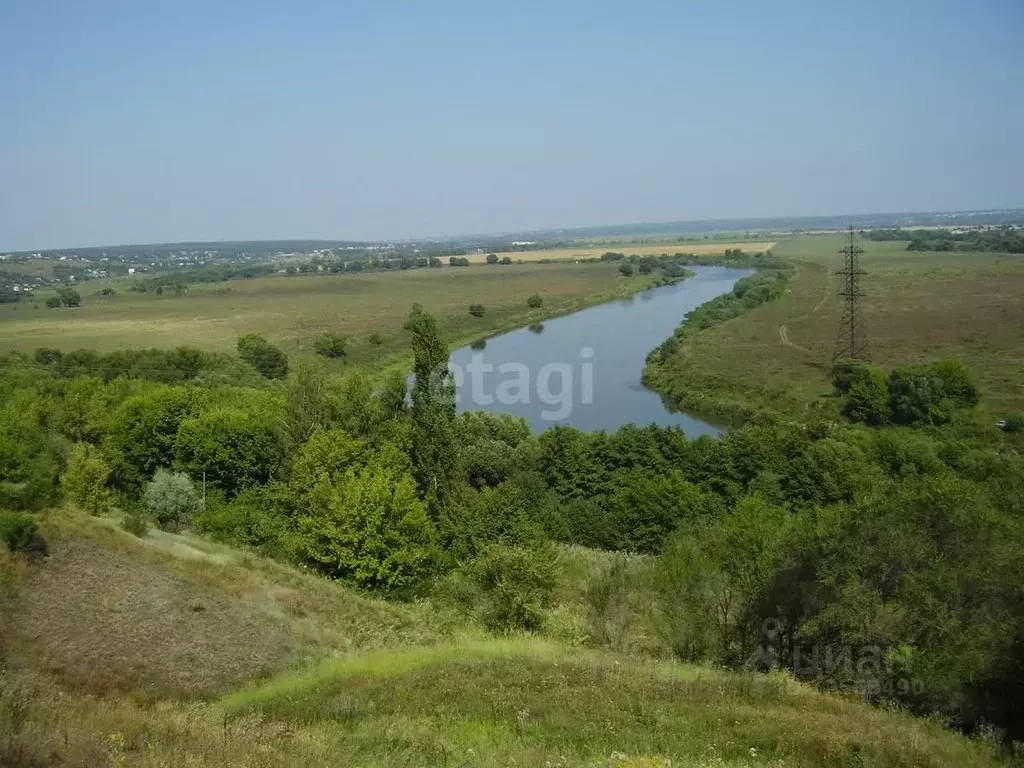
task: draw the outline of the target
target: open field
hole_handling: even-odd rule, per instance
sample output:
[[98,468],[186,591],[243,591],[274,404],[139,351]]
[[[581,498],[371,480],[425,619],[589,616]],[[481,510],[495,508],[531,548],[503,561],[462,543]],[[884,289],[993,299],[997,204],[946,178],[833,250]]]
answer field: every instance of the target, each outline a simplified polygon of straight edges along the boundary
[[[437,315],[450,339],[466,341],[593,304],[630,295],[650,284],[649,276],[622,277],[614,264],[525,264],[507,266],[428,269],[348,275],[277,276],[194,286],[184,296],[128,293],[128,282],[89,283],[80,287],[84,305],[71,309],[48,310],[40,302],[0,305],[0,348],[27,351],[43,346],[65,349],[84,347],[104,351],[130,347],[170,347],[185,344],[216,351],[233,351],[238,335],[258,332],[290,354],[311,352],[314,335],[326,330],[350,335],[350,362],[370,363],[404,351],[405,339],[401,329],[414,302]],[[483,319],[470,316],[467,310],[471,303],[482,303],[488,310]],[[531,311],[525,299],[534,293],[543,296],[545,306]],[[381,334],[385,343],[375,348],[365,339],[374,330]],[[114,286],[118,293],[107,297],[93,295],[102,286]]]
[[[885,367],[941,358],[959,358],[978,376],[983,393],[982,417],[992,420],[1024,407],[1024,256],[992,253],[909,252],[901,242],[878,243],[858,239],[863,250],[863,313],[873,361]],[[842,309],[835,272],[841,267],[843,236],[816,235],[780,240],[774,252],[799,266],[784,297],[688,339],[682,351],[670,362],[673,377],[693,393],[693,402],[770,406],[787,410],[803,408],[831,390],[827,377]]]
[[[749,253],[771,250],[775,242],[761,242],[739,241],[736,242],[670,242],[642,245],[601,245],[581,247],[538,249],[497,254],[501,256],[509,256],[515,261],[531,262],[546,259],[580,259],[597,258],[609,251],[631,255],[642,256],[681,253],[691,253],[695,255],[721,255],[728,249],[741,249]],[[487,254],[475,254],[468,257],[471,262],[485,263]]]
[[[944,730],[941,724],[819,692],[782,674],[754,675],[618,654],[544,638],[488,639],[470,627],[453,625],[430,603],[405,605],[364,597],[339,584],[190,536],[152,532],[140,541],[102,519],[54,512],[44,526],[54,552],[48,561],[19,569],[13,601],[2,605],[2,636],[9,664],[0,670],[0,764],[26,765],[195,766],[199,765],[528,766],[663,768],[670,766],[991,766],[1003,764],[991,747]],[[577,551],[568,578],[584,579],[586,553]]]

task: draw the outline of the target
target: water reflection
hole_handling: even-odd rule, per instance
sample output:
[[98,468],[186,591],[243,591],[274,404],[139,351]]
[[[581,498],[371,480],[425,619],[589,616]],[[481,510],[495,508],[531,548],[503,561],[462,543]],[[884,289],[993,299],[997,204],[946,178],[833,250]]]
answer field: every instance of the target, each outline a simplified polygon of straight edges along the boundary
[[568,424],[587,431],[614,430],[625,423],[674,425],[682,427],[690,437],[720,433],[721,429],[708,421],[667,409],[659,396],[643,387],[640,380],[647,354],[669,337],[688,311],[719,295],[730,291],[735,282],[753,271],[715,267],[695,267],[695,276],[677,284],[656,288],[639,295],[640,301],[616,301],[488,339],[485,346],[475,344],[453,351],[451,361],[457,369],[458,410],[480,409],[523,416],[537,433],[557,424]]

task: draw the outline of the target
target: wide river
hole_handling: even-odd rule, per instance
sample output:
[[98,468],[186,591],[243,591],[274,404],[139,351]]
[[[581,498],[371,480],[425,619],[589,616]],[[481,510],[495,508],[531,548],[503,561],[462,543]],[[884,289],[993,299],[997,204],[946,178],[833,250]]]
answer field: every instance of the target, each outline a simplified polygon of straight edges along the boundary
[[631,298],[596,306],[534,326],[487,339],[484,348],[463,347],[454,351],[449,359],[456,379],[458,410],[485,410],[524,417],[537,434],[554,425],[570,425],[585,431],[614,430],[627,423],[681,426],[688,436],[718,435],[722,428],[684,413],[668,411],[659,395],[640,384],[646,355],[670,336],[688,311],[730,290],[738,279],[751,274],[754,270],[717,267],[690,267],[697,275],[675,284],[638,293]]

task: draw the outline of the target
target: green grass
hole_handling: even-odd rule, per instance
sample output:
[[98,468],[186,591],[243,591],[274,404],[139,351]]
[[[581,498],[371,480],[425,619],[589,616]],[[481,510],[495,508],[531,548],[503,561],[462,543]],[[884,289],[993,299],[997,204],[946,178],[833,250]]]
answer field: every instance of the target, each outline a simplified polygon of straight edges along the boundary
[[[414,302],[439,316],[442,329],[453,343],[462,343],[632,294],[650,285],[650,276],[621,277],[615,264],[523,264],[507,266],[478,266],[345,275],[276,276],[194,286],[184,296],[128,293],[129,281],[104,282],[119,291],[114,296],[94,296],[92,282],[79,287],[84,302],[80,308],[45,309],[40,302],[0,305],[0,349],[32,350],[43,345],[65,349],[84,347],[106,351],[130,347],[170,347],[186,344],[210,350],[234,352],[237,336],[251,332],[262,334],[292,355],[313,354],[313,340],[318,332],[333,331],[350,336],[348,364],[379,366],[407,354],[408,342],[402,327]],[[468,307],[475,302],[485,305],[487,312],[481,319],[468,315]],[[526,298],[539,293],[545,301],[541,309],[526,307]],[[381,335],[384,343],[377,347],[368,341],[374,331]]]
[[[387,603],[272,561],[194,537],[154,532],[136,540],[107,519],[87,518],[70,511],[43,517],[53,555],[43,564],[2,562],[4,572],[14,577],[15,595],[0,603],[5,664],[0,666],[0,764],[108,766],[508,766],[989,766],[1002,764],[993,748],[943,729],[939,723],[869,706],[853,698],[819,692],[782,674],[749,675],[593,647],[595,637],[573,644],[554,636],[493,638],[446,615],[437,605]],[[561,555],[564,578],[554,611],[584,607],[590,585],[620,561],[621,575],[642,598],[646,560],[566,547]],[[642,614],[631,607],[629,622],[642,623]]]
[[[905,251],[905,243],[858,241],[863,253],[863,318],[873,361],[887,368],[941,358],[959,358],[978,376],[984,398],[977,417],[987,423],[1024,408],[1024,301],[1024,256],[988,253],[955,252],[935,253]],[[845,243],[842,235],[811,235],[779,240],[774,253],[798,266],[786,296],[690,338],[664,369],[673,390],[684,393],[689,407],[710,412],[728,412],[730,404],[742,409],[765,407],[791,412],[831,405],[823,398],[831,389],[827,378],[842,310],[837,271],[842,264],[838,250]]]

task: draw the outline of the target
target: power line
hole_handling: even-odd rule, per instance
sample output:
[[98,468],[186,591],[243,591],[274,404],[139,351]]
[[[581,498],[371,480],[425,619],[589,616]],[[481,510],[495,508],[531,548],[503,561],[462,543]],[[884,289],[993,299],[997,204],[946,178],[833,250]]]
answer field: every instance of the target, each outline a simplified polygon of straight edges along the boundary
[[844,278],[843,287],[837,294],[844,298],[843,313],[833,355],[833,360],[845,359],[869,361],[870,353],[862,316],[861,304],[860,300],[864,295],[860,288],[860,277],[866,273],[859,266],[859,257],[864,250],[854,244],[854,229],[850,224],[849,231],[849,243],[838,252],[844,256],[844,268],[837,273]]

